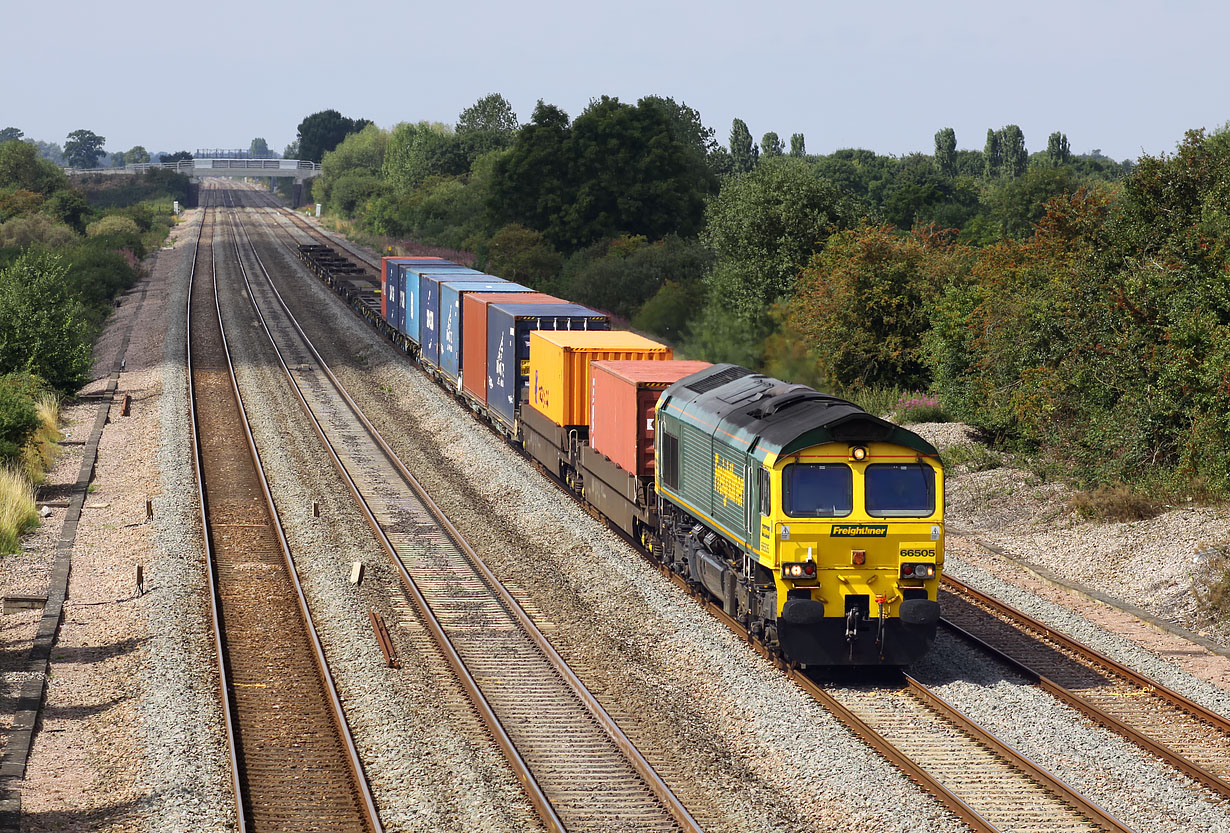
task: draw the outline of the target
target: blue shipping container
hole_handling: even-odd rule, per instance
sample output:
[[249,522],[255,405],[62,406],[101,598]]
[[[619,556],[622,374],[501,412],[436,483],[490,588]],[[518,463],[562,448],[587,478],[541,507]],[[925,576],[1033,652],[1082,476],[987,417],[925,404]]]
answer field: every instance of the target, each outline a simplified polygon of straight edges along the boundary
[[506,302],[488,306],[488,326],[487,405],[492,412],[511,426],[523,395],[528,393],[529,351],[530,332],[534,330],[610,330],[608,317],[579,304],[543,304]]
[[458,265],[448,260],[426,258],[414,256],[403,256],[401,257],[382,257],[381,284],[381,292],[384,299],[382,303],[382,311],[387,324],[396,328],[394,309],[389,307],[390,300],[396,302],[398,274],[398,268],[401,264],[424,266],[434,265],[440,268],[450,268]]
[[433,366],[440,366],[440,345],[443,322],[441,306],[442,296],[442,287],[449,285],[467,286],[473,284],[470,291],[497,291],[509,282],[487,275],[470,280],[471,276],[456,278],[434,275],[424,277],[421,283],[421,289],[424,306],[423,318],[420,328],[422,350],[421,355]]
[[441,284],[439,354],[439,366],[443,374],[455,383],[459,383],[463,369],[462,357],[463,353],[462,335],[463,331],[462,299],[465,294],[476,291],[504,293],[529,293],[535,290],[518,284],[505,282],[497,285],[494,289],[483,289],[471,288],[466,284],[450,281]]
[[455,266],[447,268],[410,265],[400,265],[398,269],[399,313],[398,331],[402,333],[414,344],[420,344],[421,312],[422,308],[420,287],[421,279],[424,274],[443,274],[457,277],[482,274],[466,267]]

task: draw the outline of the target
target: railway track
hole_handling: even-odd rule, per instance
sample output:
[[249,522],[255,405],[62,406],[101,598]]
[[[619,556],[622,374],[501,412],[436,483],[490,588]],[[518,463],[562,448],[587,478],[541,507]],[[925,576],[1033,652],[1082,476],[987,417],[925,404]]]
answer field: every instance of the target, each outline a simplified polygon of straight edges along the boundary
[[243,255],[264,275],[244,274],[244,283],[286,376],[339,472],[399,574],[408,595],[516,773],[547,827],[554,830],[700,830],[699,825],[518,605],[416,481],[341,386],[282,300],[246,231]]
[[194,454],[212,598],[211,608],[240,831],[368,831],[378,833],[382,828],[300,587],[292,559],[274,509],[235,380],[216,292],[218,273],[234,267],[233,241],[228,242],[216,207],[205,207],[193,265],[188,304],[188,361]]
[[[969,720],[918,681],[907,677],[903,688],[876,691],[874,697],[829,691],[796,669],[782,667],[785,673],[850,727],[974,828],[981,831],[1088,830],[1126,831],[1130,829]],[[746,632],[724,614],[718,606],[699,600],[735,631],[746,637]],[[320,232],[299,220],[298,224],[311,235],[322,236]],[[667,577],[691,592],[681,579],[666,571]],[[910,721],[901,721],[902,713],[912,715]],[[761,647],[761,652],[776,662],[775,658]]]
[[1230,721],[1130,668],[1051,629],[1039,621],[946,575],[941,589],[942,625],[1003,661],[1059,699],[1110,730],[1115,731],[1222,796],[1230,797]]

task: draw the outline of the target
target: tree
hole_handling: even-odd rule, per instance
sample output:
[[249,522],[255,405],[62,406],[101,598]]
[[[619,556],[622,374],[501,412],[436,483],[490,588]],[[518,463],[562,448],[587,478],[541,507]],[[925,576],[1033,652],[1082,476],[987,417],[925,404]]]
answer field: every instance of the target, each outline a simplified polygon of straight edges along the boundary
[[331,109],[315,113],[305,118],[297,128],[299,159],[320,163],[324,153],[334,149],[348,134],[357,132],[370,123],[368,119],[353,119],[342,116],[338,111]]
[[968,250],[950,244],[929,230],[919,229],[906,237],[887,226],[864,226],[835,234],[802,274],[797,292],[785,307],[786,327],[811,349],[823,381],[843,388],[869,386],[925,387],[930,380],[924,361],[923,338],[928,329],[935,300],[953,275],[962,272]]
[[757,164],[759,153],[745,122],[737,118],[732,121],[732,127],[729,140],[730,154],[733,161],[733,170],[735,174],[751,171]]
[[67,187],[67,179],[59,167],[48,161],[39,158],[35,147],[27,142],[19,141],[0,144],[0,189],[21,189],[43,195],[47,195]]
[[389,136],[384,154],[383,171],[390,183],[404,192],[412,191],[432,176],[456,176],[465,172],[471,163],[461,142],[449,126],[441,123],[421,122],[417,124],[399,123]]
[[657,239],[674,232],[687,236],[697,233],[703,221],[704,200],[716,184],[705,157],[691,140],[680,134],[675,111],[663,98],[647,97],[633,106],[605,96],[596,100],[570,125],[565,112],[540,102],[529,125],[521,130],[512,149],[495,161],[489,207],[496,224],[519,223],[538,230],[559,250],[574,251],[604,237],[632,234]]
[[64,147],[64,156],[72,167],[86,169],[95,167],[100,157],[104,155],[105,138],[97,135],[90,130],[75,130],[68,135]]
[[992,129],[988,129],[986,143],[984,151],[984,176],[988,179],[995,179],[1001,174],[1003,166],[1001,134]]
[[1061,132],[1055,132],[1050,135],[1048,139],[1047,157],[1049,164],[1053,167],[1057,167],[1068,164],[1071,160],[1071,153],[1069,143],[1066,135]]
[[563,259],[538,232],[516,224],[511,224],[501,229],[491,238],[488,251],[488,267],[493,273],[512,281],[521,282],[534,287],[541,287],[553,278],[562,265]]
[[268,146],[267,141],[263,138],[258,137],[253,139],[250,144],[249,152],[249,156],[256,159],[269,158],[272,156]]
[[768,132],[762,137],[761,144],[764,157],[769,157],[782,156],[784,153],[784,146],[777,134],[774,132]]
[[789,155],[793,157],[802,157],[806,155],[804,133],[796,133],[791,135]]
[[164,163],[177,163],[181,161],[189,161],[194,158],[192,153],[184,150],[168,154],[160,154],[160,161]]
[[460,113],[455,132],[459,135],[476,132],[486,132],[511,136],[520,128],[517,116],[509,102],[500,93],[490,93]]
[[1024,174],[1028,166],[1028,155],[1022,130],[1018,125],[1010,124],[1000,130],[1002,162],[1005,173],[1012,178],[1016,178]]
[[20,140],[24,134],[23,130],[13,127],[8,127],[0,130],[0,143]]
[[90,336],[81,304],[68,290],[68,271],[59,256],[43,251],[28,251],[19,256],[11,265],[0,271],[0,373],[32,373],[42,378],[62,393],[75,391],[88,377],[91,365]]
[[753,171],[731,177],[710,203],[702,239],[714,252],[718,261],[709,282],[711,299],[745,323],[762,323],[770,306],[790,293],[800,271],[833,231],[854,226],[867,210],[862,203],[817,174],[808,161],[783,157],[765,160]]
[[148,163],[151,157],[144,147],[138,145],[123,154],[123,160],[126,165]]
[[957,172],[956,163],[956,141],[955,130],[950,127],[942,129],[935,134],[935,162],[941,175],[947,177],[955,177]]

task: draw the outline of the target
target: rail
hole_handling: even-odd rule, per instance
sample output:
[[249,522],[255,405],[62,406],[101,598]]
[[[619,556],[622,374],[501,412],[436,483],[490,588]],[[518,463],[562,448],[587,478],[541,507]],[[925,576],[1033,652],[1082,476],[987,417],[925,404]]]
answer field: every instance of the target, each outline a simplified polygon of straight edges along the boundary
[[[396,570],[428,629],[523,784],[545,824],[552,830],[605,830],[625,824],[644,829],[699,831],[700,827],[636,747],[574,673],[404,465],[334,375],[294,317],[262,264],[266,280],[259,288],[249,283],[249,294],[285,374],[338,470]],[[278,313],[276,323],[260,310],[266,305]],[[259,264],[260,256],[250,238],[247,243]]]

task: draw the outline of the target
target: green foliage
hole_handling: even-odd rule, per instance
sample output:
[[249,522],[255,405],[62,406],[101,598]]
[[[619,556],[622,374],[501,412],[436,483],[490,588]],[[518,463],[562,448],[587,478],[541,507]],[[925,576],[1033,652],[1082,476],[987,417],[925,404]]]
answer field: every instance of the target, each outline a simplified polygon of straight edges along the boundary
[[502,228],[491,238],[488,248],[487,268],[492,273],[511,281],[521,283],[548,292],[555,291],[551,283],[563,264],[563,257],[552,248],[540,232],[515,224],[511,224]]
[[123,160],[126,165],[140,164],[150,162],[151,158],[149,152],[142,146],[137,145],[123,154]]
[[403,123],[397,125],[388,138],[382,169],[385,177],[393,187],[406,194],[423,184],[430,177],[460,175],[468,169],[470,162],[463,144],[446,124],[421,122],[417,124]]
[[762,137],[761,146],[764,157],[769,157],[782,156],[785,150],[784,145],[778,136],[775,132],[768,132]]
[[1008,125],[1001,130],[1001,151],[1003,158],[1003,168],[1007,176],[1014,178],[1022,176],[1028,165],[1028,153],[1026,149],[1024,136],[1019,126],[1015,125]]
[[887,226],[865,226],[836,234],[805,271],[797,291],[789,303],[786,319],[791,331],[796,332],[815,357],[821,377],[841,389],[891,385],[921,388],[929,383],[922,342],[930,324],[932,307],[941,289],[954,274],[965,268],[963,253],[932,231],[921,229],[910,235],[899,235]]
[[697,233],[702,223],[704,200],[714,183],[705,158],[696,148],[694,138],[680,130],[677,108],[661,98],[645,98],[632,107],[607,96],[596,100],[570,125],[565,112],[540,102],[530,123],[520,133],[511,151],[496,160],[489,207],[496,222],[519,223],[540,230],[552,245],[572,252],[600,239],[633,233],[656,239],[672,232],[687,236]]
[[25,132],[15,127],[7,127],[0,130],[0,144],[20,140],[24,135]]
[[0,224],[0,249],[11,248],[25,248],[35,246],[47,248],[56,248],[66,245],[78,236],[72,228],[43,214],[31,214],[26,216],[19,216]]
[[350,218],[370,198],[385,189],[381,174],[389,141],[389,134],[371,123],[357,133],[351,133],[334,149],[325,153],[322,164],[322,174],[315,186],[316,198],[334,212]]
[[14,263],[0,271],[0,373],[22,372],[38,375],[59,391],[68,392],[75,390],[87,379],[90,366],[90,335],[81,306],[68,287],[68,271],[60,257],[42,252],[31,251],[20,256]]
[[984,198],[988,221],[997,233],[996,239],[1003,238],[1023,239],[1033,234],[1038,223],[1045,214],[1046,206],[1050,199],[1075,192],[1079,185],[1071,170],[1065,167],[1055,168],[1035,167],[1016,178],[1002,181],[991,186]]
[[74,131],[68,134],[64,147],[64,157],[72,167],[89,169],[96,167],[100,158],[104,155],[105,138],[97,135],[91,131],[82,129]]
[[192,153],[186,150],[183,150],[169,154],[160,154],[160,161],[164,163],[177,163],[181,161],[188,161],[194,158]]
[[1051,134],[1048,139],[1047,160],[1052,167],[1059,167],[1068,164],[1071,160],[1071,153],[1069,143],[1066,135],[1060,132],[1056,132]]
[[[570,277],[566,297],[625,319],[634,317],[650,298],[656,296],[670,280],[681,286],[696,287],[712,263],[711,255],[703,246],[672,235],[651,245],[641,236],[619,238],[610,244],[605,255],[593,261]],[[670,296],[660,300],[659,317],[667,315]],[[675,293],[676,297],[687,295],[703,295],[703,290]]]
[[0,189],[21,189],[38,194],[47,195],[67,187],[67,178],[57,166],[46,160],[40,159],[34,146],[26,142],[13,141],[0,144]]
[[341,115],[338,111],[330,109],[309,115],[297,126],[298,159],[321,163],[325,152],[330,151],[337,147],[347,135],[361,130],[372,122],[365,119],[352,119]]
[[81,192],[77,190],[64,189],[55,192],[43,203],[41,210],[53,218],[68,225],[80,233],[84,232],[86,218],[90,212],[90,208]]
[[40,420],[35,405],[34,395],[29,391],[32,381],[37,389],[37,382],[22,374],[0,375],[0,465],[12,467],[20,462],[23,448],[40,427]]
[[942,129],[936,133],[934,139],[935,145],[934,156],[936,165],[941,175],[950,178],[956,176],[956,141],[955,130],[950,127]]
[[806,156],[805,138],[803,133],[796,133],[791,135],[790,144],[790,148],[789,155],[793,157],[802,157]]
[[729,139],[729,147],[732,160],[734,173],[745,173],[754,169],[759,159],[759,151],[745,122],[737,118],[732,121],[732,126]]
[[742,325],[763,321],[769,306],[792,292],[798,274],[834,231],[855,226],[864,212],[864,206],[818,174],[806,160],[782,157],[764,160],[754,171],[729,177],[710,204],[702,239],[714,252],[718,263],[709,281],[711,300],[718,299],[723,309],[734,313]]
[[648,332],[673,344],[681,343],[686,335],[686,328],[704,302],[705,287],[702,281],[684,282],[667,279],[655,294],[644,303],[632,318],[632,326],[636,329]]
[[253,139],[250,144],[249,151],[249,155],[253,158],[266,158],[270,156],[271,152],[265,139],[259,137]]
[[987,138],[983,154],[985,166],[983,174],[988,179],[994,179],[1000,176],[1003,170],[1003,163],[1002,134],[989,128],[987,132]]
[[161,201],[169,212],[171,200],[178,200],[182,204],[187,201],[189,186],[189,177],[168,169],[154,168],[132,175],[115,175],[111,176],[93,175],[82,178],[80,188],[89,207],[96,210],[104,210],[131,206],[152,201]]
[[86,231],[88,236],[93,237],[104,235],[128,235],[137,236],[141,232],[133,218],[121,215],[108,215],[88,225]]

